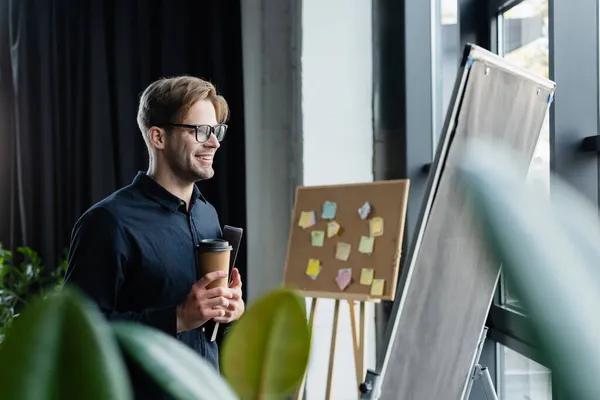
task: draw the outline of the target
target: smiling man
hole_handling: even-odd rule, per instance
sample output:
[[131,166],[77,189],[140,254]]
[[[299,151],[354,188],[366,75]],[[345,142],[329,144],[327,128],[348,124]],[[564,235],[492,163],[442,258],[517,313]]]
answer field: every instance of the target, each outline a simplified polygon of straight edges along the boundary
[[[207,289],[208,283],[223,277],[217,273],[210,273],[198,279],[196,271],[196,248],[202,239],[220,238],[222,233],[216,211],[201,194],[195,182],[214,177],[213,158],[227,132],[228,105],[209,82],[194,77],[182,76],[155,81],[145,90],[140,99],[137,121],[148,149],[150,162],[147,172],[139,172],[130,184],[94,205],[81,216],[73,230],[69,252],[66,284],[76,285],[95,302],[109,320],[125,320],[138,322],[160,330],[178,339],[193,349],[218,369],[218,345],[209,338],[212,330],[206,328],[215,322],[226,324],[238,319],[244,311],[241,276],[234,268],[230,288]],[[136,398],[153,399],[166,397],[139,371],[131,371]]]

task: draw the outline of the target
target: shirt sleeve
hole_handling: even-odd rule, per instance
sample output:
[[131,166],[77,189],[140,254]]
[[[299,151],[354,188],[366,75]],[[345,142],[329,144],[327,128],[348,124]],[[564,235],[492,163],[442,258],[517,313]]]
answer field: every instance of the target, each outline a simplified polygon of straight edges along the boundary
[[144,310],[140,312],[118,311],[117,306],[117,300],[125,280],[125,273],[130,255],[127,240],[118,222],[107,208],[97,207],[90,210],[80,218],[75,225],[72,234],[68,258],[68,268],[65,280],[65,285],[73,285],[94,301],[108,320],[126,320],[142,323],[174,336],[176,335],[176,306]]

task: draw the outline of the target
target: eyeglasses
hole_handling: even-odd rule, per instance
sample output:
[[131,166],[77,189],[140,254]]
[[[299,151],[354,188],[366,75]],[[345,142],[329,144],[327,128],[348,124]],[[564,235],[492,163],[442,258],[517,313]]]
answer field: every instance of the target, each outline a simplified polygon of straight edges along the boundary
[[213,126],[209,125],[200,125],[178,124],[167,124],[163,126],[179,127],[187,129],[191,129],[195,131],[195,135],[197,142],[202,143],[206,142],[210,137],[211,134],[214,134],[216,138],[220,143],[224,138],[227,131],[228,126],[224,124],[218,124]]

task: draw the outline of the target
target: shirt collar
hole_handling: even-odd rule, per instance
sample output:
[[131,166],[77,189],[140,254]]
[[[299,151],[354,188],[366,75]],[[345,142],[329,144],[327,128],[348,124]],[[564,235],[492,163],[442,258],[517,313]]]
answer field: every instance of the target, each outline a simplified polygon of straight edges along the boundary
[[[132,183],[132,186],[138,189],[145,194],[162,205],[164,207],[174,212],[178,211],[182,206],[185,210],[185,201],[174,195],[167,190],[144,172],[140,170],[137,174]],[[206,203],[206,201],[202,195],[197,185],[194,185],[190,206],[192,208],[198,199]]]

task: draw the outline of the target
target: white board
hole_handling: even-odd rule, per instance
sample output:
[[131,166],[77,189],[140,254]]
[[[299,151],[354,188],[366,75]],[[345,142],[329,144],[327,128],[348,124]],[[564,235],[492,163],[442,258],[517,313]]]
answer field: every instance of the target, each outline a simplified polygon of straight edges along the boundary
[[[467,45],[443,131],[432,168],[417,230],[402,272],[387,334],[388,346],[380,361],[381,398],[386,400],[461,399],[471,370],[481,332],[484,326],[499,277],[499,266],[494,264],[471,218],[471,214],[456,184],[455,168],[460,154],[460,141],[469,138],[492,139],[504,143],[531,161],[546,114],[554,96],[555,84],[508,63],[498,56],[474,45]],[[525,180],[528,165],[523,167]]]

